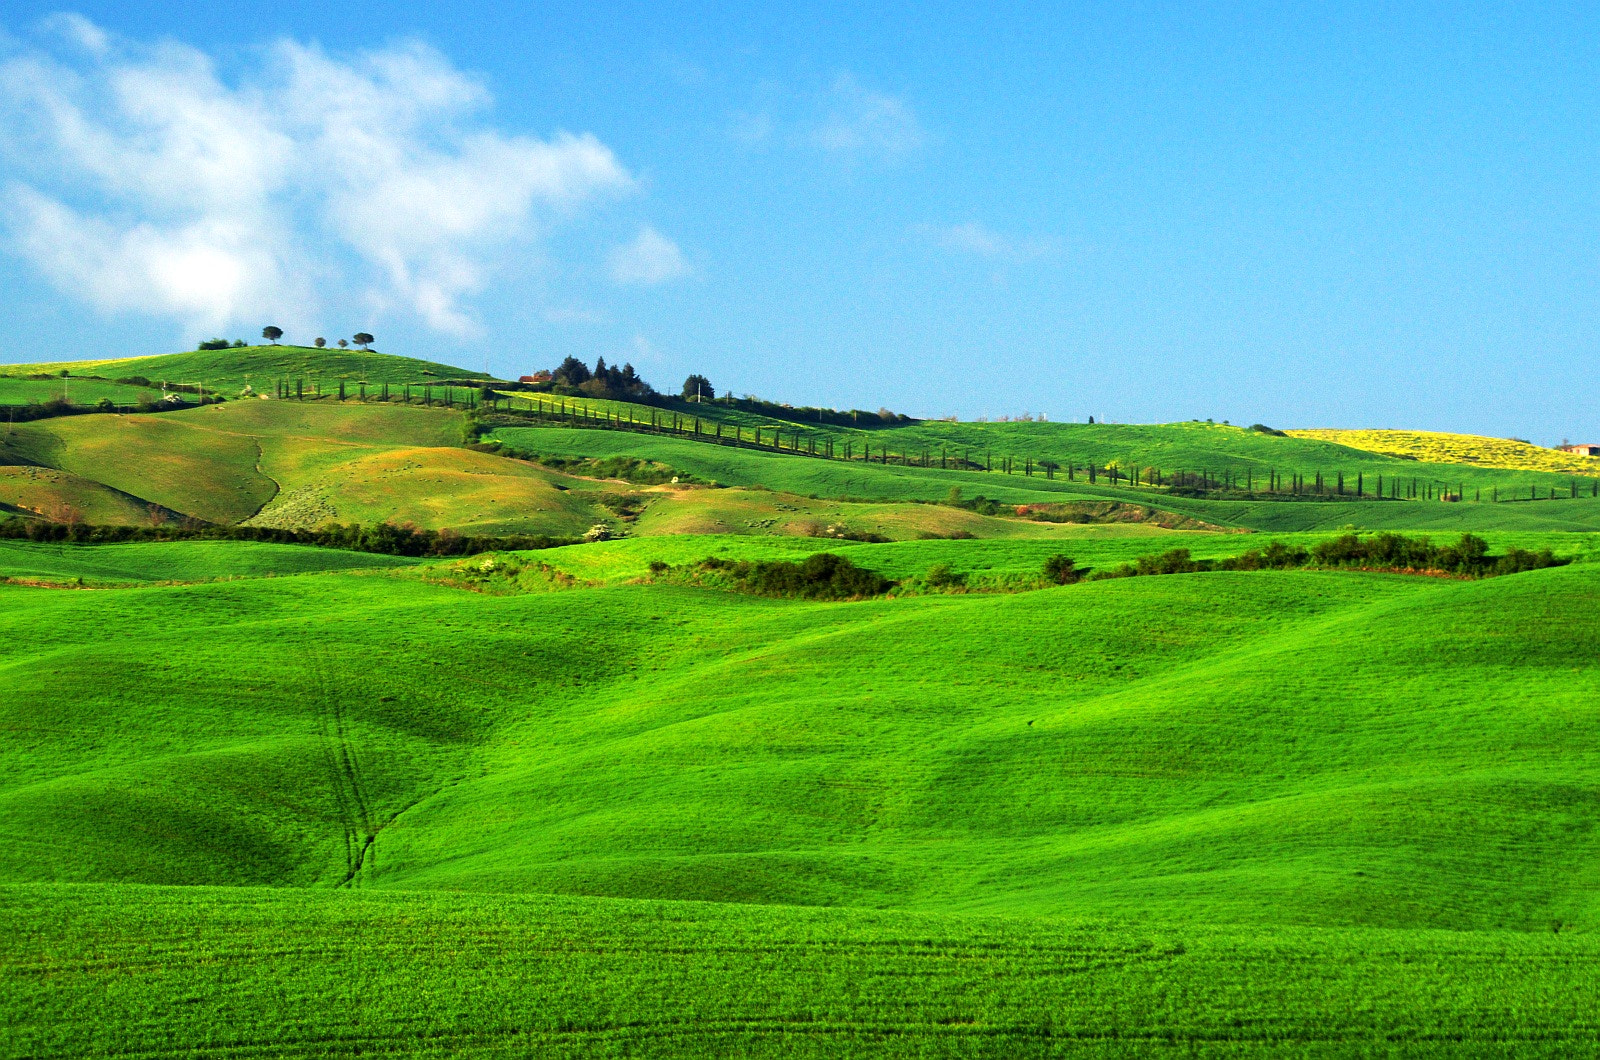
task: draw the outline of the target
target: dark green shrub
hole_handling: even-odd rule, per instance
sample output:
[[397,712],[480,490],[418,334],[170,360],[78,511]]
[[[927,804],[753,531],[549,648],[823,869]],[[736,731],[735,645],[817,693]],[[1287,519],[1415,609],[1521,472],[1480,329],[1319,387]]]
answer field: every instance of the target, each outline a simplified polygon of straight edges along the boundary
[[1043,565],[1043,572],[1046,579],[1056,584],[1066,585],[1075,583],[1083,577],[1083,572],[1078,570],[1073,559],[1061,554],[1056,554],[1047,558]]
[[949,563],[941,563],[930,566],[924,576],[924,582],[929,586],[935,588],[947,588],[960,587],[966,584],[967,577],[965,573],[954,571]]
[[847,600],[881,595],[896,584],[875,572],[857,567],[848,559],[829,553],[815,553],[800,563],[784,561],[736,562],[710,556],[696,565],[703,571],[728,572],[741,590],[762,595],[809,599]]

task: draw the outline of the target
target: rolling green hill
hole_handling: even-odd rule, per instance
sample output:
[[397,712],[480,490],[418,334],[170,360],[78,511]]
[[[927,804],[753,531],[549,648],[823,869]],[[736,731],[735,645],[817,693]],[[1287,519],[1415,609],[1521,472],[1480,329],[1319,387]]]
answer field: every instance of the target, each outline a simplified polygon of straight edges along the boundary
[[[271,347],[70,366],[75,382],[185,371],[233,393],[302,372],[323,382],[320,400],[241,399],[179,411],[35,418],[0,433],[0,519],[152,525],[186,522],[285,528],[359,522],[577,538],[599,522],[620,540],[430,560],[218,539],[87,545],[0,540],[0,1050],[13,1057],[181,1056],[1568,1056],[1600,1053],[1592,1005],[1600,915],[1600,501],[1560,474],[1420,462],[1223,425],[907,424],[800,429],[821,441],[913,460],[839,461],[770,448],[777,420],[707,404],[713,440],[359,398],[358,384],[471,377],[458,369],[378,355]],[[1349,527],[1485,536],[1492,550],[1549,548],[1573,564],[1480,581],[1345,570],[1213,572],[1056,585],[1043,574],[1051,556],[1097,572],[1177,547],[1211,560],[1277,541],[1308,548]],[[1253,483],[1262,471],[1467,488],[1464,501],[1383,500],[1142,486],[1003,470],[1000,457],[1184,470]],[[824,550],[901,584],[868,600],[823,603],[740,592],[728,564],[802,560]],[[716,423],[743,441],[759,427],[764,448],[714,443]],[[940,464],[983,447],[994,471]],[[0,400],[59,380],[0,380]],[[627,423],[660,411],[591,401]]]
[[869,498],[890,501],[940,501],[955,487],[968,499],[981,495],[1010,505],[1116,501],[1146,505],[1218,526],[1280,532],[1332,529],[1350,525],[1368,529],[1426,529],[1434,532],[1545,529],[1579,531],[1600,529],[1600,501],[1590,496],[1568,497],[1565,478],[1557,500],[1526,501],[1526,492],[1512,494],[1518,480],[1508,480],[1505,502],[1459,503],[1321,499],[1238,499],[1179,496],[1160,489],[1120,487],[1032,475],[948,470],[832,460],[736,448],[683,438],[618,431],[556,427],[501,427],[490,436],[517,450],[542,454],[603,459],[621,457],[652,458],[701,478],[735,486],[762,485],[804,496]]
[[[1254,921],[1523,928],[1590,917],[1582,831],[1527,829],[1533,819],[1588,820],[1572,786],[1586,784],[1594,631],[1581,617],[1594,605],[1599,567],[1587,565],[1478,583],[1314,573],[1211,575],[1105,583],[1011,596],[926,597],[855,605],[801,605],[656,585],[495,598],[396,579],[336,575],[83,594],[4,588],[12,727],[0,819],[15,840],[0,857],[11,880],[333,884],[350,872],[341,830],[383,832],[359,877],[364,886],[462,886],[617,895],[1087,914],[1164,914]],[[334,710],[360,775],[316,779],[329,735]],[[170,689],[159,708],[120,698],[110,675]],[[169,679],[183,673],[228,673],[230,695]],[[42,746],[22,704],[47,704],[53,740]],[[256,779],[205,794],[218,769]],[[1493,870],[1515,834],[1519,873]],[[1449,822],[1450,850],[1428,853],[1428,836]],[[327,781],[361,790],[326,803]],[[106,645],[91,649],[74,631],[99,629]],[[1395,818],[1383,808],[1403,794],[1410,812]],[[164,726],[184,729],[178,756]],[[1340,875],[1354,856],[1365,876]]]
[[[708,439],[494,419],[488,438],[510,451],[597,465],[567,474],[465,448],[466,415],[461,410],[359,400],[359,382],[397,384],[473,376],[465,370],[376,353],[269,346],[73,364],[73,375],[131,373],[203,377],[235,393],[250,379],[275,393],[281,379],[305,380],[309,400],[237,400],[207,409],[144,415],[61,417],[10,426],[0,444],[0,466],[32,465],[61,475],[9,472],[0,476],[0,501],[8,510],[126,522],[186,516],[209,522],[291,526],[390,521],[471,532],[576,534],[599,522],[637,533],[814,533],[841,523],[889,537],[1045,535],[1038,523],[906,503],[945,500],[953,488],[1008,504],[1134,504],[1173,515],[1164,521],[1281,532],[1361,527],[1497,530],[1600,529],[1600,505],[1592,482],[1578,476],[1463,464],[1425,463],[1331,443],[1206,423],[1137,426],[1100,424],[911,422],[854,428],[798,424],[715,403],[660,409],[596,400],[510,395],[506,401],[637,422],[662,417],[763,441],[765,449],[708,444]],[[605,496],[640,494],[635,486],[602,481],[618,459],[643,461],[698,481],[792,495],[655,491],[618,505]],[[1089,464],[1162,477],[1205,473],[1233,488],[1175,491],[1086,478]],[[770,448],[781,432],[782,445],[874,455],[876,462],[806,459]],[[1310,493],[1324,480],[1315,504],[1285,494],[1283,484],[1299,475]],[[1443,491],[1483,504],[1420,504]],[[1368,503],[1327,497],[1341,489],[1367,493]],[[55,388],[61,380],[12,380],[9,385]],[[57,365],[13,366],[12,375],[38,374]],[[1379,487],[1409,501],[1370,503]],[[914,465],[981,464],[986,472]],[[1062,465],[1053,478],[1042,473],[1038,460]],[[347,402],[332,397],[338,380],[346,382]]]
[[[31,1055],[96,1055],[138,1040],[154,1051],[354,1048],[494,1056],[530,1049],[628,1053],[732,1048],[766,1056],[884,1046],[911,1055],[966,1047],[1043,1056],[1121,1035],[1235,1056],[1307,1051],[1587,1050],[1596,1033],[1585,1012],[1596,918],[1595,623],[1600,564],[1473,582],[1350,573],[1209,574],[1098,583],[1008,595],[924,596],[849,604],[805,603],[626,580],[646,559],[818,548],[819,543],[737,537],[644,539],[526,555],[587,575],[566,591],[497,597],[374,569],[74,593],[0,585],[0,923],[10,1020]],[[29,545],[0,554],[0,569],[159,571],[189,563],[196,578],[316,569],[240,545],[210,543],[164,564],[157,545],[52,557]],[[1024,570],[1043,543],[935,541],[839,547],[897,576],[964,553],[972,566]],[[1114,558],[1150,529],[1078,526],[1084,556]],[[1243,546],[1239,536],[1153,532],[1208,547]]]
[[[847,443],[854,458],[869,450],[876,461],[887,451],[890,464],[903,460],[953,466],[960,462],[997,468],[1010,458],[1019,473],[1028,461],[1054,460],[1064,467],[1115,466],[1123,470],[1224,474],[1264,489],[1269,475],[1324,475],[1331,484],[1342,473],[1353,493],[1357,476],[1363,476],[1368,493],[1376,492],[1377,478],[1489,491],[1497,487],[1508,494],[1525,494],[1529,487],[1566,489],[1575,476],[1600,474],[1600,466],[1547,450],[1539,451],[1563,458],[1539,464],[1527,458],[1515,463],[1495,458],[1502,440],[1484,438],[1485,451],[1478,459],[1460,435],[1454,448],[1425,461],[1412,452],[1339,444],[1339,432],[1313,431],[1271,434],[1229,425],[1197,422],[1146,425],[920,420],[905,424],[877,422],[853,428],[776,419],[713,403],[678,404],[665,414],[689,422],[699,418],[709,431],[721,424],[725,433],[750,442],[759,427],[766,443],[779,433],[786,448],[797,435],[803,446],[833,442],[835,455],[843,456]],[[649,422],[664,413],[644,406],[582,398],[552,398],[507,394],[513,408],[539,407]],[[1593,485],[1585,477],[1582,492],[1589,493]]]
[[[64,369],[76,377],[90,377],[71,385],[92,385],[96,376],[109,381],[140,376],[157,383],[203,384],[230,397],[249,384],[257,393],[272,393],[276,380],[304,380],[308,392],[316,381],[331,392],[341,379],[348,384],[425,384],[435,380],[489,378],[483,373],[417,359],[356,349],[343,350],[285,345],[268,345],[136,357],[0,366],[0,401],[5,401],[6,387],[21,387],[20,377],[41,373],[55,374]],[[60,383],[52,383],[59,395]]]
[[37,585],[80,584],[96,587],[197,582],[237,578],[273,577],[334,570],[350,570],[413,566],[421,561],[405,557],[253,542],[190,541],[110,544],[92,547],[0,540],[0,579]]

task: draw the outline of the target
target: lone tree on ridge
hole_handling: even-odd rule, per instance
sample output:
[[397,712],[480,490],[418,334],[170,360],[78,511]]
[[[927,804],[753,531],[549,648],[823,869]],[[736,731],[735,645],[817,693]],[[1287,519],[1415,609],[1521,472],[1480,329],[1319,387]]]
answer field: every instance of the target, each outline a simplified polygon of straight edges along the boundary
[[326,343],[326,339],[322,337],[318,337],[314,339],[314,346],[319,349],[325,347]]
[[699,373],[691,375],[685,380],[682,391],[683,398],[689,400],[702,401],[716,398],[715,390],[709,380]]
[[277,344],[278,340],[282,337],[284,333],[282,329],[272,325],[268,325],[262,329],[262,336],[272,343]]
[[371,333],[361,332],[355,334],[352,338],[355,343],[365,349],[375,341],[374,337]]

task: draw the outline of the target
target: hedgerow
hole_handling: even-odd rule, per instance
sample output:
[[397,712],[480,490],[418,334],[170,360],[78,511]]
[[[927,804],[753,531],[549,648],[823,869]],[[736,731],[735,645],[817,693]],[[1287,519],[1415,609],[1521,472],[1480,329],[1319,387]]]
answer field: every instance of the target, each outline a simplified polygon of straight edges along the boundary
[[310,529],[286,529],[269,527],[168,525],[153,527],[67,523],[9,517],[0,519],[0,539],[79,544],[213,540],[250,541],[311,546],[407,557],[445,557],[470,555],[499,550],[538,550],[576,543],[576,539],[539,535],[475,536],[385,523],[369,527],[337,524]]
[[722,573],[732,580],[739,590],[761,595],[792,598],[838,600],[859,599],[882,595],[897,584],[878,573],[855,566],[849,559],[824,552],[810,555],[800,563],[785,561],[732,561],[710,556],[696,565],[698,571]]
[[1188,549],[1173,549],[1163,553],[1138,557],[1133,563],[1091,575],[1091,580],[1210,571],[1251,571],[1299,568],[1352,569],[1446,575],[1469,578],[1486,578],[1566,565],[1572,559],[1555,556],[1549,548],[1533,551],[1512,547],[1500,555],[1491,555],[1486,540],[1466,533],[1453,545],[1435,545],[1427,536],[1413,537],[1383,531],[1367,538],[1351,532],[1315,545],[1310,550],[1273,541],[1264,549],[1252,549],[1234,558],[1194,559]]

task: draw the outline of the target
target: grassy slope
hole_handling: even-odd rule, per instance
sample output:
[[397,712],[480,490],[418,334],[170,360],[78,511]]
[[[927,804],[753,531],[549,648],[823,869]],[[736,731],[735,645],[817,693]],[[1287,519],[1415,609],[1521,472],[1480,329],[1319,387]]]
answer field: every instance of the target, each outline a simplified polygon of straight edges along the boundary
[[1582,935],[1283,929],[1272,933],[1189,924],[1107,924],[787,908],[471,895],[292,892],[255,889],[25,888],[0,889],[0,989],[14,1056],[323,1055],[492,1057],[557,1056],[1287,1056],[1573,1056],[1600,1049],[1589,1002],[1599,985],[1596,939]]
[[[627,528],[630,534],[650,536],[709,535],[729,534],[799,536],[837,535],[844,532],[869,533],[896,540],[961,536],[986,539],[1018,537],[1052,539],[1073,533],[1073,526],[987,516],[951,506],[903,503],[861,503],[808,497],[762,489],[661,489],[643,491],[647,504],[636,521]],[[1159,535],[1159,526],[1131,523],[1121,525],[1129,533]]]
[[[335,884],[351,871],[345,836],[379,836],[355,877],[367,886],[444,887],[1083,915],[1157,915],[1274,923],[1523,928],[1591,920],[1594,627],[1600,568],[1593,564],[1475,584],[1328,574],[1216,575],[1109,583],[1005,597],[932,597],[856,605],[795,605],[657,585],[496,598],[366,574],[96,593],[1,589],[7,714],[0,768],[0,877],[15,880]],[[127,686],[165,688],[157,701],[127,698]],[[228,695],[186,677],[226,674]]]
[[[1051,536],[1040,538],[993,538],[985,540],[911,540],[869,544],[803,537],[754,537],[746,535],[644,536],[518,554],[525,560],[547,564],[587,583],[617,585],[648,576],[652,560],[679,567],[713,556],[745,560],[796,559],[817,551],[836,553],[895,580],[918,576],[935,564],[948,564],[954,571],[973,575],[978,583],[1015,584],[1020,578],[1038,576],[1046,558],[1057,553],[1071,556],[1081,569],[1101,569],[1174,548],[1186,548],[1197,558],[1223,558],[1276,541],[1308,548],[1335,535],[1329,532],[1244,537],[1234,534],[1165,530],[1145,524],[1055,525]],[[1492,551],[1515,547],[1534,550],[1545,548],[1583,562],[1600,562],[1600,533],[1487,533]]]
[[[1600,475],[1600,463],[1569,458],[1559,467],[1526,468],[1522,463],[1503,467],[1490,460],[1455,460],[1423,465],[1409,452],[1397,455],[1339,443],[1320,432],[1295,432],[1293,437],[1275,436],[1223,424],[1191,423],[1139,425],[1020,422],[988,423],[921,421],[902,426],[876,426],[858,430],[769,419],[712,403],[675,412],[687,418],[697,415],[710,424],[739,425],[748,441],[752,428],[761,427],[768,442],[775,428],[783,432],[785,446],[796,431],[804,438],[834,439],[839,455],[848,441],[857,455],[869,444],[875,456],[886,446],[896,457],[909,452],[918,461],[926,451],[935,463],[941,455],[983,463],[987,457],[997,466],[1004,457],[1054,460],[1062,464],[1157,468],[1167,471],[1234,472],[1242,481],[1247,471],[1263,483],[1268,472],[1335,475],[1342,472],[1353,487],[1357,474],[1364,474],[1368,491],[1375,489],[1377,476],[1466,488],[1525,493],[1531,484],[1543,489],[1566,487],[1570,471]],[[617,402],[567,398],[568,404],[649,420],[649,408]],[[514,398],[519,407],[528,399]]]
[[22,465],[0,465],[0,514],[38,515],[60,522],[84,521],[96,524],[143,524],[153,519],[169,519],[174,513],[95,481],[51,468]]
[[766,453],[670,437],[590,429],[513,427],[497,430],[493,436],[519,449],[551,455],[598,457],[625,456],[658,460],[702,479],[740,486],[762,485],[806,496],[934,501],[944,499],[953,486],[970,498],[980,495],[1012,504],[1116,500],[1149,505],[1214,524],[1278,532],[1335,529],[1348,525],[1372,529],[1418,528],[1439,532],[1503,530],[1600,530],[1600,501],[1590,498],[1506,502],[1498,504],[1352,501],[1241,501],[1175,497],[1158,490],[1118,488],[1025,475],[882,466]]
[[304,379],[308,392],[314,379],[321,381],[325,390],[337,388],[337,381],[399,384],[424,383],[434,379],[483,378],[483,373],[427,361],[370,351],[326,349],[287,345],[268,345],[212,351],[193,351],[131,358],[0,366],[0,374],[14,376],[67,369],[75,375],[98,376],[110,379],[142,376],[156,382],[202,384],[230,395],[249,383],[258,392],[272,393],[277,379]]
[[[15,404],[44,403],[65,397],[75,404],[92,404],[104,398],[118,404],[135,404],[144,399],[156,399],[160,397],[160,389],[126,386],[99,379],[71,379],[64,387],[62,379],[44,380],[33,380],[0,374],[0,405]],[[0,365],[0,373],[8,370]]]
[[576,482],[525,464],[460,448],[462,416],[442,408],[326,402],[243,401],[159,415],[85,416],[36,421],[15,427],[0,458],[63,470],[68,475],[51,475],[29,467],[0,474],[0,503],[37,511],[76,510],[92,521],[144,523],[150,503],[213,522],[289,526],[388,521],[483,532],[580,533],[604,516],[590,496],[556,489]]
[[15,433],[40,462],[169,509],[212,522],[232,523],[250,517],[276,495],[276,484],[258,469],[260,450],[250,436],[209,428],[229,414],[226,406],[215,406],[186,413],[114,416],[79,416],[42,420],[18,426]]
[[[489,1056],[630,1053],[1097,1055],[1178,1045],[1195,1055],[1566,1054],[1591,1050],[1600,741],[1594,735],[1600,564],[1471,583],[1352,574],[1219,574],[1094,584],[1011,596],[928,597],[845,605],[794,604],[656,584],[495,598],[374,572],[77,593],[0,586],[0,1004],[21,1055],[350,1050]],[[600,580],[624,576],[653,555],[794,555],[823,543],[801,538],[654,538],[531,554]],[[0,569],[43,561],[148,573],[189,562],[200,577],[262,561],[251,547],[225,545],[16,552]],[[897,573],[949,558],[1020,571],[1050,542],[928,542],[847,546],[858,561]],[[1077,527],[1083,549],[1143,549],[1142,527]],[[1203,551],[1252,543],[1236,536],[1161,533]],[[564,892],[572,898],[433,894],[439,889]],[[883,912],[808,910],[794,905],[883,906]],[[777,906],[683,906],[682,898]]]
[[415,559],[319,548],[250,542],[217,542],[125,543],[92,547],[0,540],[0,578],[66,583],[81,580],[90,586],[203,581],[218,579],[290,575],[325,571],[412,566],[421,562]]
[[1304,429],[1287,432],[1295,437],[1316,439],[1371,452],[1408,458],[1427,463],[1455,464],[1588,475],[1600,474],[1600,459],[1549,449],[1518,440],[1435,432],[1388,430]]

